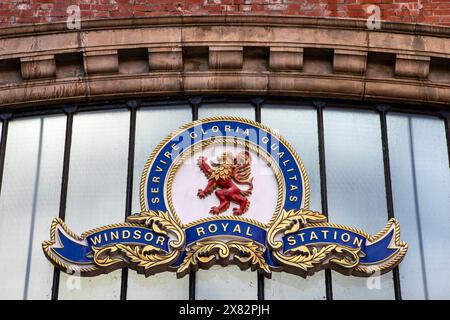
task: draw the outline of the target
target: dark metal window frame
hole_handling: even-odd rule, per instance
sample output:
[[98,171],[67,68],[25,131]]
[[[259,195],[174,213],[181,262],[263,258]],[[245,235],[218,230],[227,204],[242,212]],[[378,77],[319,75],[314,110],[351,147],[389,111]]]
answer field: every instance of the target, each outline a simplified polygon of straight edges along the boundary
[[[65,215],[70,162],[73,118],[74,114],[83,112],[106,111],[121,109],[129,109],[130,115],[127,177],[126,201],[124,217],[131,215],[132,194],[136,125],[136,113],[139,108],[165,107],[185,105],[190,105],[192,112],[192,120],[198,120],[198,109],[203,104],[240,103],[247,103],[253,106],[255,111],[255,120],[261,123],[261,108],[266,104],[273,104],[315,108],[317,113],[318,138],[322,212],[328,216],[328,208],[325,159],[325,143],[323,119],[323,110],[327,108],[360,109],[371,110],[379,113],[385,182],[386,200],[388,218],[394,217],[394,213],[387,126],[386,118],[388,113],[394,112],[398,113],[433,116],[440,118],[444,121],[448,156],[450,165],[450,112],[447,106],[422,106],[403,104],[383,104],[372,102],[360,102],[336,100],[327,100],[307,99],[296,97],[261,97],[208,95],[206,96],[153,98],[134,100],[117,100],[98,102],[51,106],[46,108],[39,106],[0,111],[0,119],[2,123],[2,133],[0,143],[0,192],[1,190],[8,134],[8,126],[10,121],[26,117],[51,115],[56,114],[66,114],[66,126],[63,169],[61,183],[59,217],[64,220]],[[400,277],[398,267],[393,270],[393,278],[395,299],[402,300]],[[325,278],[326,300],[333,300],[331,271],[325,269]],[[128,269],[124,268],[122,272],[120,300],[127,299]],[[52,296],[53,301],[58,299],[60,273],[55,267],[53,277]],[[196,292],[196,277],[194,271],[189,276],[189,300],[195,300]],[[257,288],[257,300],[264,300],[264,276],[258,273]]]

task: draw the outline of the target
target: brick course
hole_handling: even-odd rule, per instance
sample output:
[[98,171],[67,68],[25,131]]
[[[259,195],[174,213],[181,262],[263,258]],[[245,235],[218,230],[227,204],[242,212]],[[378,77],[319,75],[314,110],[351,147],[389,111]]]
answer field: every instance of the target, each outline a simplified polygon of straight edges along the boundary
[[216,14],[226,15],[241,14],[256,15],[279,14],[305,16],[353,18],[367,19],[372,13],[367,12],[368,7],[373,4],[379,6],[382,21],[390,21],[412,23],[421,23],[450,26],[450,0],[174,0],[20,0],[0,0],[0,27],[34,23],[40,23],[64,21],[68,18],[67,8],[71,5],[79,5],[82,19],[90,19],[179,15],[200,15]]

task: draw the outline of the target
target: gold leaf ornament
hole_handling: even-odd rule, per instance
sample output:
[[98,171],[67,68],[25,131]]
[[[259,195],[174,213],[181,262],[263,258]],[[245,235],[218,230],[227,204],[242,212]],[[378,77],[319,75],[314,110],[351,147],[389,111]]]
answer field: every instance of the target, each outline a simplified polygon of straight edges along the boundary
[[283,209],[281,213],[277,218],[272,226],[268,232],[268,243],[271,248],[275,250],[278,250],[282,248],[283,242],[275,239],[276,235],[281,232],[285,235],[297,232],[301,228],[305,227],[310,223],[326,222],[327,219],[326,216],[318,212],[309,210],[302,209],[298,210],[289,210],[287,211]]
[[267,263],[263,255],[264,253],[261,249],[259,245],[254,242],[250,241],[241,242],[239,241],[232,241],[227,243],[230,249],[235,252],[234,258],[241,262],[245,269],[250,267],[252,271],[259,269],[263,270],[266,276],[270,277],[271,273],[270,267]]
[[234,253],[232,262],[238,264],[242,270],[250,268],[254,271],[259,268],[263,270],[266,276],[270,277],[271,271],[263,256],[263,252],[258,244],[252,241],[231,241],[227,242],[217,241],[200,241],[191,245],[183,261],[177,271],[177,277],[181,278],[192,271],[197,271],[199,267],[206,269],[210,267],[218,260],[222,266],[228,265],[230,261],[230,254]]
[[184,231],[180,225],[173,219],[169,212],[159,211],[145,211],[136,215],[132,215],[127,218],[127,222],[140,224],[152,229],[155,232],[167,236],[169,231],[176,236],[176,240],[170,240],[169,245],[174,249],[180,249],[184,244],[185,239],[185,235]]
[[101,248],[93,246],[92,248],[93,252],[93,259],[95,264],[101,267],[108,267],[124,261],[124,260],[119,257],[113,258],[112,257],[113,253],[117,253],[118,249],[116,246],[112,246]]
[[194,243],[190,246],[183,261],[177,270],[177,277],[180,278],[191,272],[189,271],[197,271],[200,263],[203,268],[208,268],[213,265],[216,257],[216,253],[218,254],[219,258],[223,260],[228,257],[230,252],[228,247],[225,242],[219,241],[203,241]]
[[170,240],[169,245],[173,250],[169,253],[160,248],[150,245],[139,245],[117,244],[102,248],[93,247],[94,261],[97,266],[104,267],[109,267],[123,263],[125,264],[129,262],[133,269],[148,276],[159,272],[166,271],[174,263],[181,253],[180,250],[184,245],[185,241],[185,234],[183,229],[175,221],[168,212],[158,211],[149,211],[133,215],[127,218],[127,222],[153,229],[155,233],[167,236],[171,233],[174,237]]

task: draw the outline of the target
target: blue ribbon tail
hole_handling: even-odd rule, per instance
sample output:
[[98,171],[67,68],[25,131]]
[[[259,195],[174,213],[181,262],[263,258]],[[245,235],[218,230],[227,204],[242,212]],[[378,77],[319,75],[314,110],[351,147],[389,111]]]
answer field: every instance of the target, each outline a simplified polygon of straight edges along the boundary
[[86,241],[80,241],[66,234],[62,229],[58,228],[56,230],[56,237],[59,239],[60,247],[53,247],[52,250],[59,256],[65,260],[77,264],[93,264],[93,259],[86,256],[92,251],[91,250]]

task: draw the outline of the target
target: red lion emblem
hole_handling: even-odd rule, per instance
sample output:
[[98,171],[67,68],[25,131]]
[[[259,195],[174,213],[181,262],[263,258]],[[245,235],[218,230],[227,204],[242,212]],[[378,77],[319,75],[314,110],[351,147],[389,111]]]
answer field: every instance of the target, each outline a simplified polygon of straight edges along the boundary
[[[200,168],[208,179],[208,183],[206,187],[197,191],[197,196],[202,199],[212,193],[217,188],[221,189],[214,192],[220,202],[218,206],[213,206],[209,212],[216,215],[227,210],[232,202],[236,203],[240,206],[233,209],[233,215],[242,215],[249,209],[250,202],[246,197],[252,194],[253,186],[251,172],[251,158],[250,153],[246,151],[242,151],[235,158],[231,152],[225,152],[217,157],[217,163],[211,162],[211,167],[207,162],[207,157],[199,157],[197,162]],[[235,183],[249,186],[248,190],[241,190]]]

